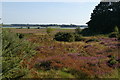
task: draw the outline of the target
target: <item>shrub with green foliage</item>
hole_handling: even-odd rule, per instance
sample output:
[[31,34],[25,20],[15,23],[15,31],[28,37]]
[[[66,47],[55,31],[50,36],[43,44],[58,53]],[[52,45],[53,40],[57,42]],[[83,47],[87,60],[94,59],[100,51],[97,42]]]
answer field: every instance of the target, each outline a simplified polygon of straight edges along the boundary
[[40,29],[40,27],[37,27],[37,29]]
[[113,65],[118,63],[118,61],[114,59],[111,59],[107,62],[111,65]]
[[17,35],[19,38],[20,39],[24,38],[24,34],[20,33],[17,33]]
[[114,28],[114,32],[110,33],[109,36],[111,38],[118,38],[119,36],[119,30],[117,26]]
[[28,70],[27,72],[27,69],[21,68],[20,62],[24,59],[32,57],[35,53],[36,55],[35,46],[35,45],[25,40],[21,40],[17,34],[15,33],[13,33],[6,29],[3,29],[3,33],[2,42],[3,43],[2,46],[2,76],[4,79],[7,78],[5,79],[10,78],[16,78],[14,79],[20,78],[27,74]]
[[80,34],[68,32],[60,32],[56,33],[56,34],[54,39],[58,41],[63,41],[70,42],[77,41],[81,41],[85,39],[80,35]]
[[76,33],[74,34],[75,38],[75,41],[84,41],[85,40],[82,35]]
[[114,31],[115,32],[118,34],[119,34],[119,30],[117,26],[115,26]]
[[46,30],[47,34],[49,34],[53,31],[55,30],[51,28],[47,28]]
[[92,39],[90,39],[86,41],[86,43],[91,42],[99,42],[99,40],[94,38]]
[[81,33],[83,36],[89,36],[93,34],[93,32],[92,34],[88,28],[86,28],[82,30]]
[[26,27],[29,29],[30,29],[30,27]]
[[120,40],[120,33],[118,36],[118,40]]
[[66,41],[70,42],[75,41],[75,37],[73,33],[61,32],[59,32],[55,34],[55,38],[54,39],[58,41]]
[[118,37],[118,33],[117,32],[113,32],[109,34],[109,37],[112,38],[117,38]]
[[75,29],[75,33],[80,34],[82,30],[81,31],[80,27],[78,27]]

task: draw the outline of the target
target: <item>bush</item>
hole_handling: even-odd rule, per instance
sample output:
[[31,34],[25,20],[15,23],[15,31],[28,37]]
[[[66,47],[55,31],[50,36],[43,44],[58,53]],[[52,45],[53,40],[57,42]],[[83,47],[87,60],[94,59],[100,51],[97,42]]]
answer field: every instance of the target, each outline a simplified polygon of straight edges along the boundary
[[71,42],[75,41],[75,37],[73,33],[66,33],[65,35],[64,33],[64,38],[66,38],[65,41]]
[[37,27],[37,29],[40,29],[40,27]]
[[83,40],[84,41],[85,40],[80,34],[67,32],[60,32],[56,33],[56,34],[54,39],[58,41],[65,41],[69,42],[78,41],[82,41]]
[[29,42],[24,40],[24,41],[19,39],[19,37],[15,34],[17,33],[13,33],[8,30],[4,29],[6,30],[3,29],[2,45],[2,77],[5,78],[16,78],[20,77],[19,78],[24,76],[26,73],[25,74],[23,68],[21,68],[20,62],[24,59],[29,58],[30,60],[30,57],[36,53],[34,49],[35,49],[35,45]]
[[115,26],[114,31],[115,32],[119,34],[119,30],[117,26]]
[[86,28],[82,30],[81,33],[83,36],[90,36],[91,34],[90,30],[87,28]]
[[110,59],[108,62],[110,66],[111,64],[111,66],[118,63],[118,61],[114,59]]
[[55,30],[51,28],[47,28],[46,30],[47,34],[49,34],[53,31]]
[[82,35],[74,33],[76,34],[74,34],[75,36],[75,41],[84,41],[85,40]]
[[90,76],[88,74],[81,70],[70,69],[69,72],[70,73],[73,75],[77,78],[86,79],[86,78],[90,78]]
[[109,34],[109,37],[112,38],[117,38],[118,37],[118,33],[117,32],[113,32]]
[[120,33],[118,36],[118,40],[120,40]]
[[92,39],[90,39],[86,41],[86,43],[91,42],[99,42],[99,40],[94,38]]
[[75,29],[75,33],[80,34],[81,32],[81,31],[80,27],[79,27]]
[[30,29],[30,27],[26,27],[29,29]]
[[50,70],[51,66],[51,61],[44,61],[39,64],[36,64],[36,69],[38,67],[39,69],[40,67],[45,69],[46,70]]
[[66,41],[70,42],[75,41],[75,37],[73,33],[62,32],[58,32],[58,34],[57,32],[54,39],[58,41]]
[[17,34],[17,35],[19,38],[20,39],[24,38],[24,34],[18,33]]

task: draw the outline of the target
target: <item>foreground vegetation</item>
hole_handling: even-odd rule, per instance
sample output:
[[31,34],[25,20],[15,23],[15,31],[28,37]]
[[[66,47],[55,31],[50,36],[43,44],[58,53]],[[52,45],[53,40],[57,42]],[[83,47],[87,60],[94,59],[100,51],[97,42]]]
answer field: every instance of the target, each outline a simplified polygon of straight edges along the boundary
[[[118,38],[114,37],[115,38],[109,38],[109,35],[101,35],[85,37],[81,35],[82,40],[76,41],[56,41],[55,38],[55,33],[47,33],[47,29],[45,34],[41,33],[42,32],[36,33],[26,33],[26,31],[21,33],[14,33],[18,31],[14,31],[11,29],[3,29],[3,45],[2,58],[3,56],[2,64],[3,62],[2,69],[2,75],[4,79],[11,78],[16,78],[14,79],[21,78],[119,78],[118,72],[120,67],[119,62],[120,64],[120,58],[118,54],[119,47],[120,43],[118,42]],[[69,34],[69,31],[66,30],[66,33]],[[76,33],[76,30],[73,32]],[[15,29],[18,30],[19,32],[19,29]],[[73,33],[70,33],[71,34],[73,35]],[[28,31],[29,32],[30,28]]]
[[2,75],[3,79],[13,78],[17,79],[22,78],[81,78],[79,79],[88,78],[96,78],[94,79],[103,78],[113,78],[120,79],[120,74],[119,76],[120,68],[120,57],[119,53],[120,47],[120,41],[119,43],[120,37],[120,26],[119,22],[120,10],[120,2],[114,2],[110,3],[106,2],[105,3],[101,2],[95,9],[91,15],[91,19],[88,23],[88,28],[81,30],[78,28],[74,30],[69,30],[53,29],[49,28],[45,29],[30,29],[28,26],[28,29],[3,29],[2,46]]

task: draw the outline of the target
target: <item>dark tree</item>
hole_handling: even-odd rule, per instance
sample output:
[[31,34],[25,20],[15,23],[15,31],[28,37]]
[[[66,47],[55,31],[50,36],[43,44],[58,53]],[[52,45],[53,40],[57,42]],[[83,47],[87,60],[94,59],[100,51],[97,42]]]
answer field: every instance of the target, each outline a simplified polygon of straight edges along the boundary
[[94,7],[96,8],[94,9],[92,14],[91,15],[91,20],[87,23],[90,31],[98,33],[108,33],[113,31],[116,25],[119,29],[120,31],[120,2],[101,2],[97,5],[99,6]]

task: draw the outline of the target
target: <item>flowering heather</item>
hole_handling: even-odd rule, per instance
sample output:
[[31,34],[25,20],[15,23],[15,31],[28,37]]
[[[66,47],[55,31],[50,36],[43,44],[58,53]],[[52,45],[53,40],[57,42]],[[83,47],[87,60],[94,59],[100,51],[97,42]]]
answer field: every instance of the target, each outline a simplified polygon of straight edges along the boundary
[[[49,67],[52,69],[56,68],[59,69],[63,69],[61,68],[66,67],[72,69],[80,70],[84,69],[83,72],[84,70],[87,71],[86,74],[89,74],[89,72],[93,74],[92,76],[96,75],[95,74],[99,75],[104,74],[107,72],[109,73],[113,70],[110,68],[109,68],[110,67],[106,65],[108,64],[102,64],[105,63],[106,60],[104,60],[108,58],[106,57],[101,55],[99,56],[94,57],[90,56],[88,57],[84,57],[78,56],[81,54],[79,53],[70,53],[68,54],[62,55],[52,56],[42,60],[43,59],[38,59],[36,63],[39,64],[46,62],[50,62]],[[108,71],[104,70],[104,66],[105,68],[106,66],[105,70],[107,68],[110,70]],[[40,65],[36,67],[38,67],[38,68],[43,66]]]
[[[47,42],[43,40],[42,42],[40,41],[36,42],[39,44],[39,47],[36,48],[37,53],[38,52],[31,60],[29,66],[31,66],[37,70],[63,70],[64,68],[68,69],[67,73],[68,72],[72,74],[73,74],[77,73],[82,72],[90,76],[91,77],[100,77],[107,74],[108,75],[112,73],[114,69],[114,67],[119,67],[119,64],[112,65],[112,68],[107,62],[112,58],[108,57],[108,55],[115,56],[115,59],[118,60],[120,59],[120,58],[117,57],[118,53],[119,43],[116,38],[98,38],[99,41],[95,41],[86,43],[85,41],[79,42],[69,42],[71,43],[66,42],[48,41]],[[78,72],[73,72],[76,71]]]

